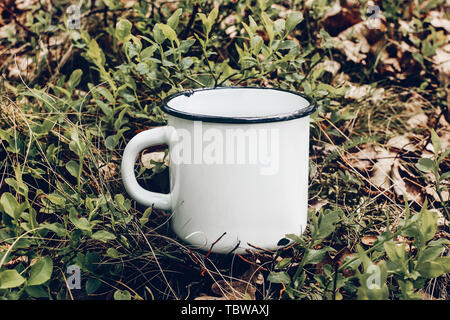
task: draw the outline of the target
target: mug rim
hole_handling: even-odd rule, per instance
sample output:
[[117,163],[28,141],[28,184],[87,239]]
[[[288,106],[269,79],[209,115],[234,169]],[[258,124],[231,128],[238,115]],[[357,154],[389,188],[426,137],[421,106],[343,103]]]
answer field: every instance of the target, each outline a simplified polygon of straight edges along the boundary
[[[172,94],[163,99],[162,104],[162,110],[170,115],[180,118],[197,121],[220,123],[262,123],[286,121],[300,118],[308,116],[317,110],[317,106],[311,102],[311,99],[302,93],[280,88],[263,87],[249,86],[229,86],[225,87],[211,87],[192,89],[186,90]],[[222,89],[246,89],[273,90],[293,94],[301,97],[307,101],[308,105],[292,112],[264,116],[252,117],[216,116],[185,112],[170,107],[168,104],[171,100],[179,96],[183,95],[188,97],[197,92],[212,90],[219,90]]]

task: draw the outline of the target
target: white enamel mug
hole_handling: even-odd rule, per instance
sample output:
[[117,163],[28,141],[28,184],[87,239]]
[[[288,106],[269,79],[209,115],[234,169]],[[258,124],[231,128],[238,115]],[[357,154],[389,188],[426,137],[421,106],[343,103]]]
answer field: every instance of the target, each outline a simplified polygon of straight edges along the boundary
[[[168,125],[143,131],[130,140],[124,151],[121,170],[124,186],[130,196],[143,205],[172,211],[171,224],[174,231],[181,239],[196,248],[217,253],[245,253],[248,248],[276,249],[280,240],[287,234],[300,235],[305,229],[307,221],[307,204],[309,149],[309,116],[316,108],[302,94],[281,89],[248,87],[222,87],[186,91],[172,95],[164,100],[162,108],[168,115]],[[137,156],[144,148],[167,143],[169,148],[170,164],[170,194],[164,194],[148,191],[139,185],[135,176],[134,167]]]

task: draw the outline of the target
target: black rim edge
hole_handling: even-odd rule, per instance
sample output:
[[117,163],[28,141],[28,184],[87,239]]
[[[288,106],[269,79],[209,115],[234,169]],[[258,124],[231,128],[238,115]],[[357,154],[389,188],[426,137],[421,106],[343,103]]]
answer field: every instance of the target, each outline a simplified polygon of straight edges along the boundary
[[[173,116],[185,119],[197,121],[223,123],[258,123],[273,122],[286,121],[305,117],[313,113],[316,109],[316,105],[311,102],[310,98],[301,93],[292,91],[286,89],[278,88],[252,87],[253,86],[229,86],[227,87],[218,87],[214,88],[212,87],[186,90],[170,95],[163,99],[162,104],[162,110],[167,113]],[[309,103],[309,105],[293,112],[285,113],[274,115],[258,117],[234,117],[214,116],[189,113],[177,110],[169,107],[168,104],[171,100],[179,96],[184,95],[188,97],[196,92],[202,91],[222,89],[240,89],[250,89],[273,90],[289,93],[302,97]]]

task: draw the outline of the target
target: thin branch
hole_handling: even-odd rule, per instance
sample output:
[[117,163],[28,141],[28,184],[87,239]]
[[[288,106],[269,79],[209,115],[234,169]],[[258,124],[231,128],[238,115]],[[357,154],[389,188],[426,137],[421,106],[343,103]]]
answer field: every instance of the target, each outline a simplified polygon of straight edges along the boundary
[[186,27],[182,32],[180,36],[181,39],[186,39],[189,35],[193,26],[197,13],[198,13],[199,5],[200,4],[196,3],[193,8],[193,11],[191,16]]

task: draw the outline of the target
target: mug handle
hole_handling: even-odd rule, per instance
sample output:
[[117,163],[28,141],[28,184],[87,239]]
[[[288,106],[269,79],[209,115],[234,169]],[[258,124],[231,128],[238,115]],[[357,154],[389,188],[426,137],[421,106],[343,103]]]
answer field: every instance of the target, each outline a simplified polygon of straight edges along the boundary
[[121,164],[121,175],[125,188],[129,195],[142,205],[149,206],[153,206],[158,209],[167,210],[171,210],[172,207],[171,194],[155,193],[142,188],[138,183],[135,175],[134,168],[136,158],[140,151],[148,147],[160,144],[168,143],[169,139],[169,132],[168,127],[157,127],[141,132],[131,139],[125,147]]

